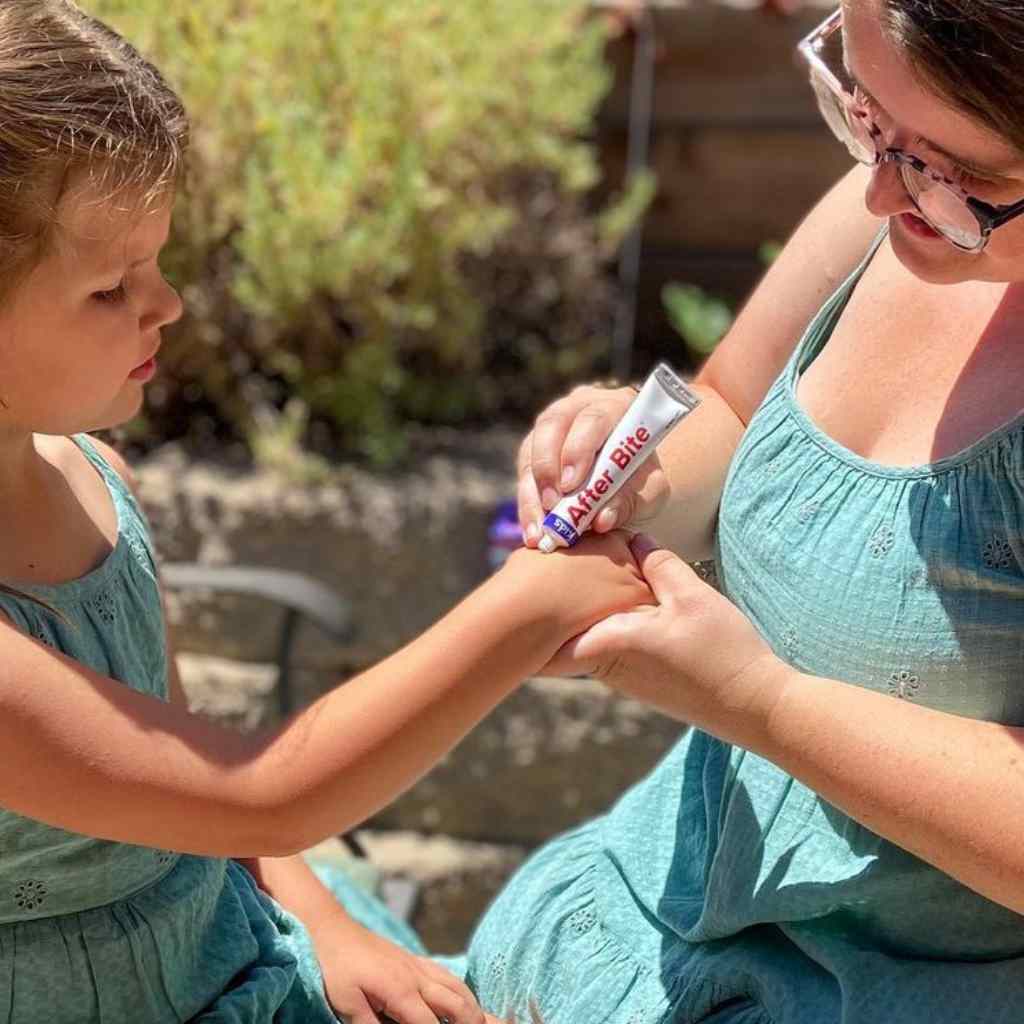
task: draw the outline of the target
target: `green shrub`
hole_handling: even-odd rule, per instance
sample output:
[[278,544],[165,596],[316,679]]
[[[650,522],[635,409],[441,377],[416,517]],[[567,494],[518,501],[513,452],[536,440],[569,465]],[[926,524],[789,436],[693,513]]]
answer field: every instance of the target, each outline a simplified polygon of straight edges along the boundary
[[146,431],[162,437],[188,431],[238,437],[249,433],[258,416],[300,400],[319,435],[384,463],[401,453],[403,421],[459,423],[498,413],[536,408],[540,400],[589,368],[603,354],[612,298],[602,267],[627,224],[608,210],[587,207],[599,171],[587,134],[608,82],[602,22],[584,18],[585,0],[204,0],[96,0],[88,6],[135,41],[180,89],[197,127],[190,185],[181,198],[167,270],[183,286],[189,314],[165,343],[165,373],[153,387]]

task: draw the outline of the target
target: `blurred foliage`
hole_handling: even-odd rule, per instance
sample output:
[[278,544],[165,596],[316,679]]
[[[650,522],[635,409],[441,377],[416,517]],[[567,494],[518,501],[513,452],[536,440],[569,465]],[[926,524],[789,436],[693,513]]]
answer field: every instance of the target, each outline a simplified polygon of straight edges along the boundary
[[698,285],[670,283],[662,289],[662,300],[671,323],[697,358],[702,359],[711,353],[732,324],[734,316],[732,309],[723,301],[710,295]]
[[[732,325],[735,318],[734,310],[723,300],[710,294],[698,285],[669,283],[662,290],[662,301],[667,315],[673,327],[681,336],[699,363],[712,353]],[[782,250],[782,245],[773,239],[761,244],[758,250],[759,261],[766,267],[774,261]]]
[[225,0],[85,0],[91,10],[114,25],[156,62],[183,96],[196,126],[189,184],[181,198],[165,269],[186,296],[187,318],[166,336],[160,375],[136,434],[154,438],[250,438],[288,408],[286,436],[303,422],[306,442],[321,451],[357,451],[380,464],[403,453],[403,422],[459,424],[532,409],[604,357],[614,300],[604,266],[654,189],[646,179],[607,209],[593,209],[589,197],[600,176],[588,133],[610,79],[604,60],[605,24],[585,17],[585,0]]

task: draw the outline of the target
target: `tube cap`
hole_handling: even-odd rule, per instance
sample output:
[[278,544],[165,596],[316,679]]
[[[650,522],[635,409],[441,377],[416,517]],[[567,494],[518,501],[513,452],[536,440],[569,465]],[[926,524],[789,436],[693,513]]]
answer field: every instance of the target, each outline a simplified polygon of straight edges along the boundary
[[559,546],[555,540],[550,535],[546,534],[540,539],[538,546],[539,550],[544,553],[553,553]]

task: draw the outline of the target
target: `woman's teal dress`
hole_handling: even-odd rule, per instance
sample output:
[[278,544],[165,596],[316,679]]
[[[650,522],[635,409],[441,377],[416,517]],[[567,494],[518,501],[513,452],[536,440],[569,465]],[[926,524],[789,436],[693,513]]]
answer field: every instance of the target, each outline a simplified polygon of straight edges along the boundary
[[[325,1024],[336,1020],[325,999],[317,959],[304,926],[256,887],[249,873],[235,861],[176,854],[170,851],[98,840],[45,825],[0,809],[0,1024],[175,1024],[192,1020],[206,1024]],[[70,584],[27,588],[62,613],[66,621],[31,602],[0,594],[0,606],[22,630],[99,671],[163,700],[167,697],[167,670],[162,616],[153,553],[145,520],[129,490],[83,434],[73,439],[106,480],[119,517],[119,542],[104,564]],[[321,875],[354,915],[411,949],[422,951],[414,934],[339,873],[322,870]]]
[[[767,760],[694,730],[605,816],[543,847],[513,878],[479,924],[463,967],[485,1006],[528,1020],[531,999],[545,1024],[692,1024],[1018,1024],[1024,1020],[1024,918],[995,904],[858,824]],[[953,456],[914,468],[887,468],[858,457],[823,435],[796,403],[796,381],[826,343],[862,267],[824,305],[750,423],[733,460],[724,490],[716,541],[722,587],[781,656],[801,670],[955,714],[1021,726],[1024,718],[1024,415]],[[864,366],[860,387],[871,389],[871,366]],[[882,761],[850,770],[887,772]]]

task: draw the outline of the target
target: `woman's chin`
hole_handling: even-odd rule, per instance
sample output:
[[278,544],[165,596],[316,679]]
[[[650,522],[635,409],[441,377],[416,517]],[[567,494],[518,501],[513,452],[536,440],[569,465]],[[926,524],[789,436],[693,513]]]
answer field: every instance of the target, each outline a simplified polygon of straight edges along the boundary
[[889,229],[890,243],[894,254],[904,267],[921,280],[936,284],[952,284],[975,278],[977,269],[976,257],[958,250],[922,220],[912,214],[904,213],[889,217]]

